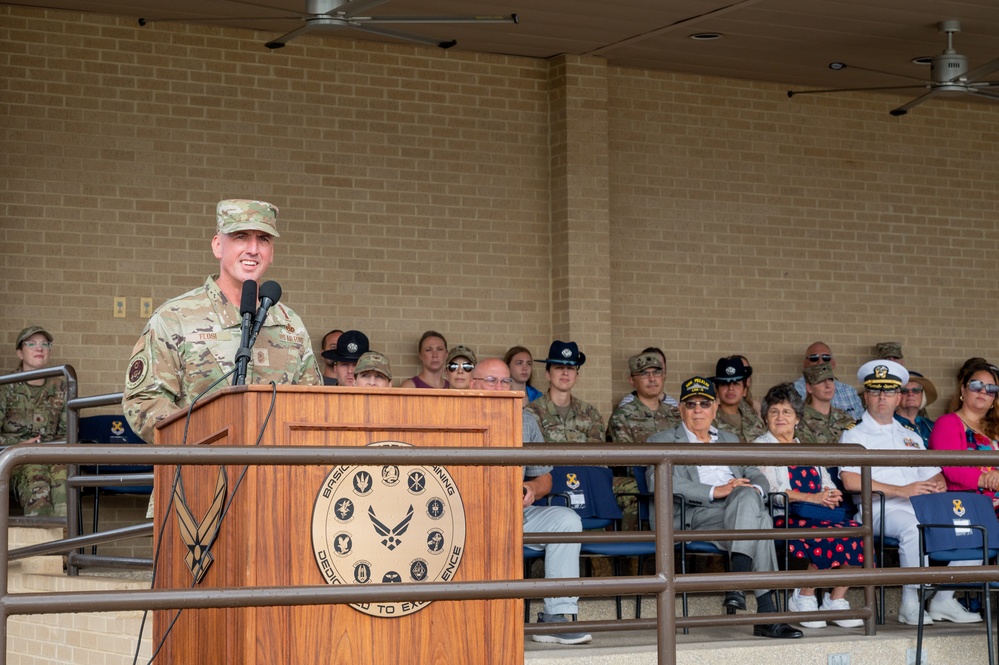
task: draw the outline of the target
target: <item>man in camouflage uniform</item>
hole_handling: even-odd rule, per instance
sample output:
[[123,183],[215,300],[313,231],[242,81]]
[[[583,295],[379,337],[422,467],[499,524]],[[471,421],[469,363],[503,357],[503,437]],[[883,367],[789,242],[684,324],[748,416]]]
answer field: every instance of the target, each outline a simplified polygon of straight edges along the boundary
[[[0,386],[0,445],[5,446],[21,443],[31,443],[64,440],[66,435],[66,385],[62,376]],[[27,464],[16,468],[11,476],[16,498],[27,516],[66,516],[66,465]],[[18,334],[15,347],[19,362],[16,372],[44,369],[49,363],[52,335],[39,326],[29,326]]]
[[605,431],[603,420],[598,410],[591,405],[572,396],[571,392],[577,381],[579,368],[585,363],[586,355],[579,351],[576,343],[557,340],[550,345],[545,372],[550,384],[546,393],[527,405],[525,409],[533,413],[538,419],[546,442],[603,442]]
[[[220,389],[232,383],[227,375],[232,371],[241,336],[240,306],[242,285],[245,280],[259,280],[273,261],[273,242],[279,235],[276,228],[277,208],[266,202],[236,199],[220,201],[217,206],[217,232],[212,241],[213,254],[220,262],[220,275],[209,277],[201,287],[166,302],[153,313],[134,348],[127,372],[123,403],[124,414],[135,433],[151,444],[156,423],[189,406],[202,391]],[[302,321],[289,307],[279,303],[271,307],[252,350],[246,378],[246,384],[290,384],[323,385],[308,333]]]
[[[659,352],[644,352],[628,358],[629,381],[635,389],[633,400],[621,403],[613,412],[608,424],[606,440],[613,443],[626,444],[644,443],[648,437],[658,431],[675,428],[680,422],[679,410],[662,400],[666,370]],[[630,468],[624,473],[615,473],[614,491],[619,494],[618,502],[622,509],[624,525],[628,529],[637,528],[638,517],[636,496],[638,489]]]
[[751,373],[740,356],[730,356],[719,359],[716,364],[716,374],[712,379],[717,391],[719,409],[712,425],[719,430],[735,434],[741,442],[751,442],[768,431],[760,415],[745,398],[747,393],[746,381]]
[[853,426],[855,421],[849,414],[831,405],[831,401],[835,392],[835,377],[831,363],[822,363],[802,369],[806,384],[807,397],[803,417],[798,427],[798,439],[803,443],[817,443],[830,444],[838,442],[843,431]]

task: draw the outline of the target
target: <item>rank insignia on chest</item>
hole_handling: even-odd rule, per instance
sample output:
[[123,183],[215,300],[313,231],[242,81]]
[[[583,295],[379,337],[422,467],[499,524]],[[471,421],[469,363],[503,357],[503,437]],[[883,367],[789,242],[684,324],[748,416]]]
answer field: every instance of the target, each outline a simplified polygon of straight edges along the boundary
[[285,327],[286,332],[290,334],[294,334],[296,331],[295,327],[289,322]]

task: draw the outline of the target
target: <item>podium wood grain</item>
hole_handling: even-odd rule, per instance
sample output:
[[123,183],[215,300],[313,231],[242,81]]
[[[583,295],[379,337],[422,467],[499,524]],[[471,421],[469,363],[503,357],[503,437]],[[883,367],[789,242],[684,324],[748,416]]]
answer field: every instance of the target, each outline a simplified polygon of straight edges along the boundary
[[[326,664],[374,665],[409,664],[471,665],[523,663],[522,601],[516,600],[436,601],[410,615],[397,618],[372,617],[345,605],[193,610],[183,611],[167,637],[157,662],[179,664]],[[361,446],[380,441],[399,441],[416,446],[479,447],[521,446],[521,394],[422,390],[278,386],[272,414],[259,445]],[[231,506],[212,551],[215,560],[199,586],[203,588],[317,585],[325,583],[314,557],[311,529],[314,504],[330,467],[248,467],[241,482],[242,466],[227,466]],[[519,467],[452,467],[447,467],[463,499],[466,521],[465,550],[455,581],[515,579],[522,575],[522,523]],[[253,445],[272,402],[270,386],[249,386],[222,390],[196,407],[189,425],[187,445]],[[190,588],[193,579],[184,562],[186,548],[179,535],[173,506],[167,516],[175,468],[163,466],[155,469],[155,531],[164,535],[155,588]],[[211,502],[219,467],[188,467],[181,470],[187,499],[195,518],[201,521]],[[179,445],[183,442],[184,418],[180,413],[158,426],[156,443]],[[176,611],[157,611],[154,616],[154,646],[162,640]]]

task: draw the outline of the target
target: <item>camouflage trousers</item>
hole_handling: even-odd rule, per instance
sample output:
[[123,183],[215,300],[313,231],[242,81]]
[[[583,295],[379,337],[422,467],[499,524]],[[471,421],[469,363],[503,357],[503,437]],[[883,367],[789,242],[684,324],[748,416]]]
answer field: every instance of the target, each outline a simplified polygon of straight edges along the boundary
[[66,493],[67,470],[65,465],[28,464],[16,468],[13,473],[12,482],[16,498],[22,507],[25,516],[67,516]]

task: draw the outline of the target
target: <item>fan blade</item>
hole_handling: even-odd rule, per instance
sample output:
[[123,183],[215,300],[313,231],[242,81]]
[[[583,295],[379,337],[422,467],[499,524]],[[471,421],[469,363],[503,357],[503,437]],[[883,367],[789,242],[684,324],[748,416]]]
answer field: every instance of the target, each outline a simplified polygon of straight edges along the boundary
[[999,101],[999,90],[993,91],[989,90],[977,89],[969,89],[968,93],[976,96]]
[[885,87],[885,86],[857,88],[835,89],[811,90],[795,91],[787,90],[787,96],[792,97],[797,95],[810,94],[836,93],[841,92],[872,91],[881,91],[896,90],[918,88],[925,88],[929,87],[925,82],[921,84]]
[[[169,18],[139,18],[138,23],[141,27],[148,24],[161,22],[172,23],[180,23],[203,24],[220,23],[226,25],[232,25],[233,19],[229,18],[181,18],[177,19]],[[242,17],[237,20],[244,22],[265,20],[269,21],[278,20],[302,20],[297,17],[284,15],[286,16],[258,17]]]
[[372,27],[364,23],[355,24],[351,21],[351,27],[361,31],[411,42],[447,49],[452,47],[456,44],[456,40],[443,41],[405,32]]
[[999,58],[994,60],[966,73],[963,78],[970,82],[976,82],[978,79],[988,75],[995,71],[999,71]]
[[939,88],[933,88],[928,92],[921,96],[916,98],[904,105],[888,112],[893,116],[901,116],[906,114],[911,109],[929,100],[943,92],[943,90]]
[[502,16],[401,16],[355,17],[349,20],[368,24],[374,23],[383,24],[391,23],[404,24],[466,23],[519,23],[519,18],[517,14]]
[[844,69],[850,69],[886,75],[900,78],[904,78],[925,83],[925,79],[903,74],[874,69],[846,63],[832,63],[840,66],[836,69],[830,65],[830,68],[840,71]]
[[356,16],[360,13],[379,6],[389,1],[387,0],[350,0],[329,13],[338,12],[345,18],[352,18]]
[[306,24],[278,38],[265,43],[266,48],[271,49],[276,49],[284,47],[287,42],[313,31],[317,26],[312,23],[306,23]]

